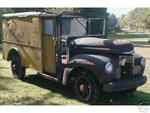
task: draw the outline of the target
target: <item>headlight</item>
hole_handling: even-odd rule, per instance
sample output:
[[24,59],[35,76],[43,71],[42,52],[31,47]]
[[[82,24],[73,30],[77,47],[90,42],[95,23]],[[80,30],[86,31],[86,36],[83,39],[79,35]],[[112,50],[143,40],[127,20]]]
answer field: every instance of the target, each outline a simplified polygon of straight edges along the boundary
[[113,67],[112,63],[108,62],[105,66],[105,71],[109,74],[113,71]]
[[144,67],[145,67],[146,62],[144,57],[143,59],[142,57],[141,62],[141,66]]

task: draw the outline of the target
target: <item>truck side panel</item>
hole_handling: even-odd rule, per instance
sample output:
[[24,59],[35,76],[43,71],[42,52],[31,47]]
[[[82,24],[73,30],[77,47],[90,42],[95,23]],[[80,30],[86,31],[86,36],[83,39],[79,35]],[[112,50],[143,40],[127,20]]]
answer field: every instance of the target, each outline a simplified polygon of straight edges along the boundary
[[41,27],[42,25],[41,21],[39,17],[24,17],[20,18],[16,18],[4,19],[3,22],[3,55],[4,59],[7,59],[8,54],[11,49],[12,48],[16,48],[18,49],[20,53],[22,58],[21,59],[23,63],[23,65],[27,67],[31,67],[39,71],[42,71],[42,44],[41,46],[42,31]]

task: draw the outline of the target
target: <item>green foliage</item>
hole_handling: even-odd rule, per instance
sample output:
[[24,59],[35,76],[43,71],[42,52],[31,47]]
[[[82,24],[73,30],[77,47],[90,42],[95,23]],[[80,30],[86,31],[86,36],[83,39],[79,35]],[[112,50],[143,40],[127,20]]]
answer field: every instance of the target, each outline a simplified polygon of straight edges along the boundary
[[106,16],[109,14],[105,11],[107,11],[107,8],[45,8],[47,9],[43,9],[45,10],[43,11],[56,13],[69,12],[77,12],[85,14],[96,15],[102,16]]
[[45,8],[44,11],[52,13],[54,13],[58,14],[64,12],[74,12],[74,8]]
[[34,11],[39,12],[44,10],[44,8],[12,8],[12,10],[16,13],[21,12],[25,12]]
[[114,14],[110,14],[108,18],[107,26],[109,34],[110,33],[114,32],[117,33],[115,32],[120,32],[121,28],[120,30],[120,27],[118,23],[118,19]]
[[78,12],[85,14],[93,15],[104,16],[108,16],[107,9],[108,8],[76,8],[75,11]]
[[147,40],[147,37],[143,35],[137,35],[124,33],[118,33],[116,34],[109,34],[107,38],[112,39],[118,39],[129,40],[127,39],[131,40],[129,39],[133,40],[131,39],[137,39],[135,40],[140,39]]
[[142,32],[147,32],[145,31],[149,32],[150,26],[150,8],[135,8],[134,10],[130,11],[127,15],[123,15],[121,18],[121,23],[122,27],[133,31]]

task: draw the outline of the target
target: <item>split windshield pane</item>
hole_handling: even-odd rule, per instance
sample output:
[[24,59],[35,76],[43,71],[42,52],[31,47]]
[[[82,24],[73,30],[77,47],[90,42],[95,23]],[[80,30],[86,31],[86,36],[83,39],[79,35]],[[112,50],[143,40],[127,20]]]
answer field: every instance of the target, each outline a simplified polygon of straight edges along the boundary
[[62,37],[63,36],[76,36],[91,35],[96,35],[100,34],[103,35],[104,33],[104,19],[98,19],[100,18],[96,19],[95,18],[93,19],[77,18],[64,18],[66,19],[62,19],[61,30]]
[[62,19],[62,35],[77,36],[87,35],[86,34],[86,21],[87,23],[86,19],[82,18],[77,18],[73,19]]
[[104,19],[93,19],[92,21],[91,19],[90,28],[90,33],[88,34],[103,34],[104,30]]

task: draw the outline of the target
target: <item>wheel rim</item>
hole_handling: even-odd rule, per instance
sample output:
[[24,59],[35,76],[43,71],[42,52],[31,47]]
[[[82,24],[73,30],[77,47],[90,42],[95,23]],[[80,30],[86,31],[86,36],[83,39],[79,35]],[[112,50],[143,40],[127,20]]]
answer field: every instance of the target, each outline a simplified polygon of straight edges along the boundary
[[18,74],[18,68],[19,64],[17,62],[13,61],[12,64],[12,70],[14,74]]
[[88,101],[91,97],[92,88],[91,85],[90,81],[84,76],[78,76],[76,80],[75,87],[75,91],[77,95],[80,99],[84,101]]

